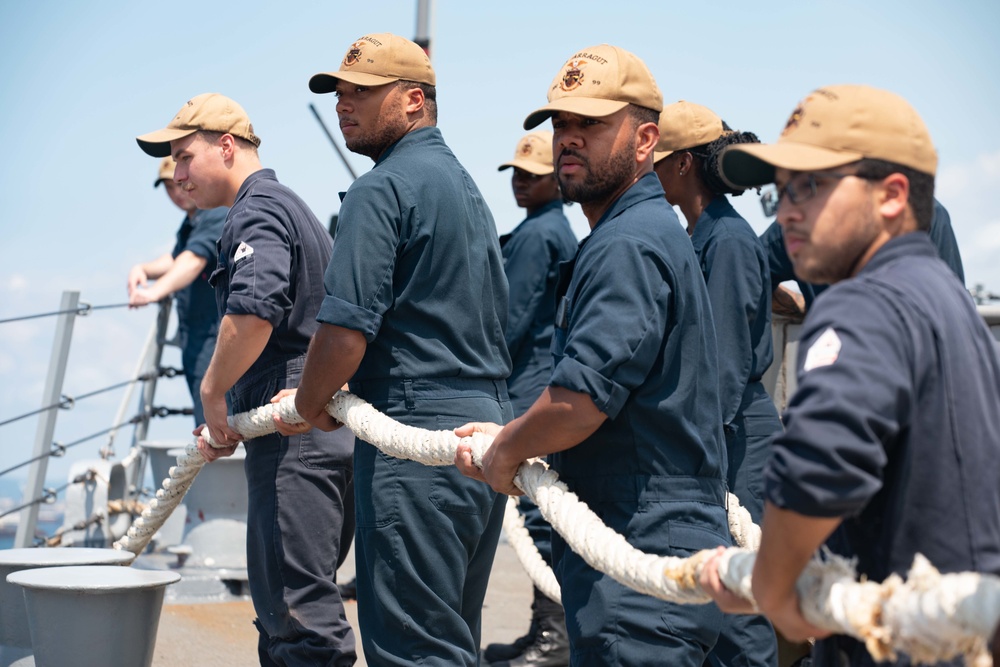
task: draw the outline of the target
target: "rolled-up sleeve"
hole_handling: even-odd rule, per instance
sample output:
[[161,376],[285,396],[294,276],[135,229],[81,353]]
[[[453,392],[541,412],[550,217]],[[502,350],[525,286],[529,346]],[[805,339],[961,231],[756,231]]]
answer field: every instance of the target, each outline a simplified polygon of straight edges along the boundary
[[274,213],[260,208],[245,207],[232,221],[233,233],[233,256],[227,258],[230,268],[229,294],[226,306],[226,314],[241,315],[245,314],[254,315],[269,322],[272,326],[277,327],[292,307],[289,279],[291,272],[291,240],[287,230]]
[[338,234],[324,281],[326,295],[317,316],[317,321],[361,332],[370,344],[375,338],[381,326],[383,315],[393,303],[393,279],[403,214],[398,188],[404,186],[393,183],[376,172],[371,172],[355,182],[345,197],[339,213]]
[[632,391],[640,385],[657,359],[670,315],[672,293],[669,268],[664,260],[640,242],[623,235],[613,235],[601,241],[601,247],[587,254],[588,262],[576,265],[573,283],[577,286],[569,296],[568,331],[562,355],[557,359],[550,384],[590,395],[598,409],[613,420],[618,414]]
[[801,338],[798,365],[798,388],[785,414],[786,430],[775,438],[770,459],[765,470],[766,497],[775,505],[810,517],[848,517],[858,515],[882,486],[887,455],[884,443],[891,442],[910,423],[913,406],[911,370],[906,360],[911,354],[903,326],[888,299],[874,299],[845,284],[823,297],[822,312],[811,312]]

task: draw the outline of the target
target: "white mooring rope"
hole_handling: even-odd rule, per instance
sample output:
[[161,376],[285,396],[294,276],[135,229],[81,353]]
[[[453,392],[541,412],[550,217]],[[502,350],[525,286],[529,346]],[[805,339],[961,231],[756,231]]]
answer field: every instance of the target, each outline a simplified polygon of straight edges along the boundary
[[[858,582],[853,563],[829,554],[810,563],[796,584],[805,618],[817,627],[862,639],[875,659],[885,661],[901,651],[917,662],[933,662],[964,656],[968,665],[983,667],[993,664],[987,652],[988,640],[1000,620],[1000,577],[976,573],[940,574],[926,559],[917,556],[906,580],[894,575],[882,583]],[[609,528],[540,460],[523,463],[513,480],[538,506],[546,520],[588,564],[634,590],[676,603],[704,603],[711,600],[697,583],[701,565],[715,553],[708,549],[688,558],[648,555],[632,547],[622,536]],[[354,395],[341,391],[327,404],[327,413],[389,456],[442,466],[452,464],[460,439],[450,431],[429,431],[397,423]],[[195,446],[190,444],[149,506],[114,548],[139,554],[179,502],[205,461]],[[276,413],[287,423],[302,423],[294,407],[293,395],[278,402],[230,418],[230,425],[247,440],[274,432],[272,417]],[[756,554],[751,550],[731,548],[720,563],[720,575],[726,587],[752,602],[750,578]],[[746,536],[748,544],[759,545],[759,533],[746,511],[730,498],[731,531]],[[470,443],[477,466],[493,438],[478,433],[464,440]],[[732,515],[741,513],[748,519],[733,521]]]

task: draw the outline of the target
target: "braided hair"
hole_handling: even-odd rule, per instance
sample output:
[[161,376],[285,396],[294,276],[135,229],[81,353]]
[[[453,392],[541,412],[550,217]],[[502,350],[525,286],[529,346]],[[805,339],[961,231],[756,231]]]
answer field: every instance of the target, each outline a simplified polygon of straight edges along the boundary
[[759,137],[751,132],[735,131],[723,121],[723,128],[724,132],[720,137],[709,143],[687,149],[699,161],[697,170],[703,183],[713,195],[719,195],[726,194],[736,196],[742,195],[746,188],[737,188],[730,185],[721,177],[719,158],[724,148],[731,145],[754,143],[760,143]]

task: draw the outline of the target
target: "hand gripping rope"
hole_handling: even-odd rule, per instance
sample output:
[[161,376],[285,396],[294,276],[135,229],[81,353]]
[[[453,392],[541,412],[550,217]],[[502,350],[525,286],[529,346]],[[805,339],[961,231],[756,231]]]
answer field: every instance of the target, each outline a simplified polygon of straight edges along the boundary
[[[982,667],[992,664],[986,646],[1000,619],[1000,577],[976,573],[940,574],[925,558],[917,556],[906,580],[894,575],[882,583],[858,582],[852,562],[827,554],[812,561],[797,582],[804,617],[819,628],[859,638],[877,660],[891,659],[900,651],[916,662],[933,662],[964,656],[967,664]],[[546,520],[588,564],[632,589],[670,602],[700,604],[711,600],[697,583],[701,565],[715,553],[710,549],[685,558],[646,554],[629,545],[624,537],[607,527],[540,459],[523,463],[513,481],[537,504]],[[387,455],[437,466],[452,465],[460,439],[450,431],[429,431],[397,423],[354,395],[341,391],[327,404],[327,413]],[[205,461],[193,443],[178,460],[156,497],[114,548],[139,554],[180,501]],[[272,416],[277,413],[287,423],[302,423],[290,395],[278,403],[230,417],[230,426],[249,440],[275,431]],[[720,564],[720,575],[727,588],[752,602],[751,578],[756,552],[746,549],[728,548]],[[730,495],[730,526],[734,536],[755,549],[759,542],[759,530]],[[493,439],[479,432],[468,438],[477,466]],[[540,587],[549,596],[552,586]]]

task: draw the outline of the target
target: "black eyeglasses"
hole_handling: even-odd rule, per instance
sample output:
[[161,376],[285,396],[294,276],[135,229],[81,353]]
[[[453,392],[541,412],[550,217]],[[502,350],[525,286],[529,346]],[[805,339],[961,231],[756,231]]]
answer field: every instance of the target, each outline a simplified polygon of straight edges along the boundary
[[762,189],[760,199],[765,216],[772,217],[776,215],[782,197],[787,196],[790,202],[794,204],[799,204],[809,200],[817,194],[818,188],[817,181],[841,179],[849,176],[853,176],[857,174],[845,174],[829,172],[805,173],[805,183],[799,179],[799,185],[793,185],[792,179],[785,185],[779,188],[773,184]]

